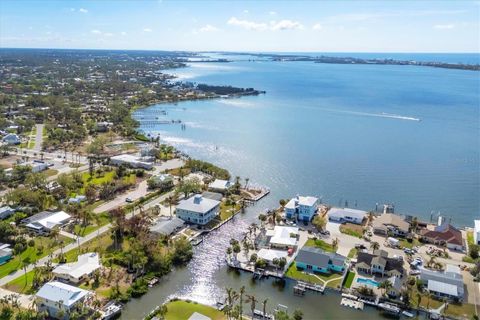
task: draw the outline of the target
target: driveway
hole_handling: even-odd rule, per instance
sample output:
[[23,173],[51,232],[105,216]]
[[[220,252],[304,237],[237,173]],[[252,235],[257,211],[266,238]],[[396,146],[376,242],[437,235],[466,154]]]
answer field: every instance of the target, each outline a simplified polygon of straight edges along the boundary
[[33,149],[36,151],[40,151],[42,150],[43,136],[43,132],[44,124],[36,124],[36,129],[35,144]]

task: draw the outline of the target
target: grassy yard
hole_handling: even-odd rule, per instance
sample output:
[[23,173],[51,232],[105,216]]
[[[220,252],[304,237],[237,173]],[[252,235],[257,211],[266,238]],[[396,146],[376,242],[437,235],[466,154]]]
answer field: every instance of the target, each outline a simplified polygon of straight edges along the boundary
[[305,242],[305,246],[314,247],[320,248],[321,249],[325,251],[332,252],[336,252],[336,248],[333,247],[332,244],[330,244],[322,240],[318,239],[314,240],[315,239],[308,239],[306,243]]
[[348,273],[345,279],[344,286],[346,288],[350,288],[355,277],[355,272],[348,271]]
[[323,285],[323,281],[319,280],[318,278],[311,274],[298,270],[297,269],[295,262],[293,262],[290,266],[285,274],[285,276],[286,276],[292,279],[304,281],[312,283],[317,284]]
[[337,287],[341,286],[342,279],[341,276],[337,274],[336,275],[336,276],[341,278],[334,280],[327,283],[327,287],[334,288],[339,288]]
[[418,239],[414,238],[411,242],[406,239],[401,239],[400,242],[400,246],[404,248],[408,248],[410,249],[414,247],[414,246],[418,246],[420,245],[420,241],[419,243]]
[[33,279],[34,275],[34,271],[31,271],[26,274],[26,277],[24,276],[19,277],[10,282],[4,286],[5,289],[18,293],[30,294],[33,293],[32,286]]
[[345,234],[359,238],[362,238],[364,229],[363,226],[355,224],[349,223],[345,223],[347,224],[342,224],[340,227],[340,232],[344,233]]
[[74,249],[64,253],[66,258],[67,262],[72,262],[77,261],[78,255],[88,252],[96,252],[100,253],[100,256],[103,256],[103,253],[107,252],[112,245],[113,245],[113,241],[110,236],[110,232],[106,232],[99,237],[93,239],[83,244],[79,247],[74,248]]
[[55,175],[58,174],[59,171],[55,169],[48,169],[42,172],[46,177],[50,177]]
[[469,246],[474,244],[474,236],[472,231],[467,231],[466,235],[467,239],[467,242]]
[[[39,237],[34,238],[35,243],[35,247],[29,247],[19,255],[14,256],[14,258],[5,264],[0,266],[0,278],[1,278],[13,272],[22,268],[22,261],[28,258],[30,259],[30,263],[33,263],[41,258],[46,256],[60,247],[58,244],[54,247],[54,239],[47,237]],[[63,241],[64,246],[74,241],[69,238],[60,236],[58,241]],[[37,249],[40,245],[44,248],[42,252],[38,252]]]
[[182,301],[174,301],[170,302],[166,305],[167,309],[167,313],[165,317],[166,320],[187,320],[195,312],[199,313],[208,317],[214,320],[223,320],[227,317],[220,311],[212,307],[192,302]]
[[350,250],[347,257],[350,258],[355,258],[357,256],[358,252],[359,251],[355,248],[354,248],[350,249]]
[[93,219],[93,223],[86,226],[82,226],[79,224],[75,225],[73,233],[77,235],[79,235],[83,237],[95,231],[101,227],[109,223],[109,221],[108,214],[104,213],[102,213],[97,215],[97,217],[98,221],[94,220]]
[[[83,186],[79,191],[80,195],[85,193],[85,188],[89,185],[96,185],[98,186],[104,184],[102,183],[107,183],[112,182],[115,178],[116,174],[114,170],[111,171],[103,172],[100,174],[94,173],[92,177],[89,172],[84,172],[82,175]],[[136,179],[136,177],[134,173],[133,173],[128,176],[123,177],[123,181],[127,183],[135,183]]]
[[225,201],[222,201],[220,205],[220,219],[223,221],[227,220],[229,218],[236,212],[241,209],[241,206],[238,202],[235,206],[234,210],[231,208],[234,208],[230,205],[226,205]]
[[185,176],[191,173],[191,169],[189,168],[175,168],[173,169],[169,169],[165,171],[165,172],[175,176]]

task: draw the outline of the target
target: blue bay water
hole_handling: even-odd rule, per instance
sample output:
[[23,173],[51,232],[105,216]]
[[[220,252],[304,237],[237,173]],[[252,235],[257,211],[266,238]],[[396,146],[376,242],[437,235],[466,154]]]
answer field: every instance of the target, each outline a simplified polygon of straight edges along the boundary
[[[194,63],[186,68],[172,70],[181,80],[211,84],[254,88],[268,91],[265,95],[228,99],[213,99],[156,105],[136,111],[135,116],[138,120],[167,119],[179,119],[186,124],[186,130],[181,130],[181,125],[143,125],[141,129],[154,135],[161,134],[161,139],[196,157],[213,162],[230,170],[232,174],[250,178],[251,182],[270,187],[273,193],[263,204],[268,207],[275,206],[280,198],[287,198],[299,194],[320,196],[324,202],[334,205],[344,205],[347,200],[349,206],[372,211],[376,203],[395,203],[397,213],[417,214],[428,221],[432,213],[451,217],[453,223],[461,226],[473,224],[473,219],[480,216],[480,165],[479,158],[480,140],[479,97],[480,80],[478,72],[423,67],[397,66],[316,64],[309,62],[235,61],[230,63]],[[459,58],[447,55],[441,62]],[[164,117],[160,110],[165,110],[169,113]],[[472,62],[472,55],[463,58]]]

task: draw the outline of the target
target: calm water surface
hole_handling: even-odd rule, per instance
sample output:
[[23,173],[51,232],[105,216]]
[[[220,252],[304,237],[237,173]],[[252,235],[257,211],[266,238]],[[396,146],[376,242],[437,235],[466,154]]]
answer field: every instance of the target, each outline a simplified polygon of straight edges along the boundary
[[[480,216],[479,119],[480,80],[477,72],[403,66],[335,65],[298,62],[238,61],[231,63],[204,63],[173,71],[183,80],[201,83],[250,87],[268,91],[265,95],[228,99],[221,99],[158,105],[136,111],[135,117],[140,121],[159,119],[179,119],[186,123],[186,131],[178,125],[142,125],[143,130],[168,142],[191,155],[226,167],[235,175],[249,177],[251,182],[271,188],[272,194],[246,213],[209,236],[196,250],[195,257],[187,267],[173,272],[145,296],[128,304],[121,318],[128,319],[140,318],[168,297],[179,296],[213,304],[223,296],[225,287],[239,288],[244,285],[260,299],[269,298],[270,308],[281,302],[292,310],[300,306],[308,319],[345,319],[364,319],[367,314],[339,307],[340,296],[334,294],[321,296],[311,293],[302,298],[293,296],[290,282],[283,287],[270,280],[254,283],[250,275],[229,272],[223,261],[230,237],[239,238],[261,209],[275,206],[280,198],[287,198],[296,194],[315,195],[332,205],[346,204],[367,210],[373,209],[376,203],[394,202],[397,212],[416,214],[427,220],[440,212],[458,225],[471,225],[474,218]],[[368,318],[381,318],[375,310],[368,310]],[[167,116],[161,115],[161,110],[167,110]]]

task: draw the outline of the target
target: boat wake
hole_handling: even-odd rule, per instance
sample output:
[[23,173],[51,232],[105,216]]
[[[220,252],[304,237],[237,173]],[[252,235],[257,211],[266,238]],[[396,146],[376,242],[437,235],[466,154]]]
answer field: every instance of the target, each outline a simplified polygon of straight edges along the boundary
[[376,117],[385,118],[396,119],[401,120],[416,121],[418,122],[422,120],[419,118],[413,117],[394,114],[384,113],[385,112],[379,113],[374,113],[360,112],[345,110],[327,109],[323,109],[321,110],[332,112],[347,114],[362,116]]

